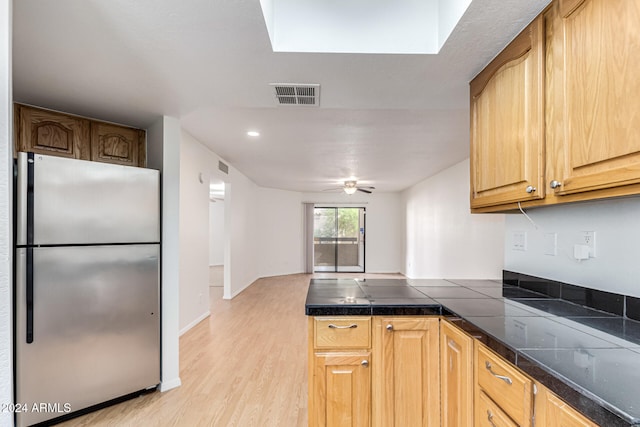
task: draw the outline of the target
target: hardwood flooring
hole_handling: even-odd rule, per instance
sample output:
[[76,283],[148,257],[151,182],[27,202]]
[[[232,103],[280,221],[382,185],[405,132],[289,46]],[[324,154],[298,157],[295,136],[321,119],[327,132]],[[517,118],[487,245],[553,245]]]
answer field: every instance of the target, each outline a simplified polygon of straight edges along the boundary
[[[298,274],[260,279],[232,300],[222,300],[222,287],[211,287],[211,317],[197,325],[180,338],[180,374],[182,386],[164,393],[156,392],[106,408],[60,424],[65,427],[108,426],[142,427],[146,426],[293,427],[307,427],[307,324],[304,307],[310,274]],[[341,273],[338,277],[403,277],[398,275],[347,275]],[[312,277],[331,277],[325,273]]]

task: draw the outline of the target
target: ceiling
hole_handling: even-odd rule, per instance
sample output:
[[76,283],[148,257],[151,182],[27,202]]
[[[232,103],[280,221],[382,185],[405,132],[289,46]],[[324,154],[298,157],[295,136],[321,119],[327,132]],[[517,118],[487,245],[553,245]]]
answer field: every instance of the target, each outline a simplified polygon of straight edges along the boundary
[[[438,55],[318,53],[273,53],[259,0],[17,0],[13,1],[13,77],[15,101],[144,128],[163,115],[178,117],[184,129],[260,186],[298,191],[319,191],[355,176],[361,185],[375,185],[379,191],[400,191],[468,157],[469,133],[468,83],[550,0],[473,0]],[[320,107],[277,107],[270,83],[320,83]],[[246,135],[247,130],[257,130],[262,134],[255,139]]]

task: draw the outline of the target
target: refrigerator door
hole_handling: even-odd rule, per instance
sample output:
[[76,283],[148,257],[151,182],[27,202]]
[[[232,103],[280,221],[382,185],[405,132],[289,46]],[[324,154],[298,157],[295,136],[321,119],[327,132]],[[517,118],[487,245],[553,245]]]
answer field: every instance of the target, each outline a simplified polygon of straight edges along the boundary
[[[16,401],[26,405],[27,412],[17,414],[17,426],[28,425],[60,416],[143,389],[157,385],[160,381],[159,272],[159,244],[79,247],[18,248],[16,256]],[[27,270],[27,252],[30,248],[33,252],[33,297],[31,303],[33,308],[32,343],[27,343]],[[48,404],[44,411],[32,411],[32,405]]]
[[[124,243],[147,243],[160,241],[160,225],[159,172],[155,170],[34,154],[30,159],[28,153],[18,153],[17,204],[18,209],[17,222],[18,226],[17,245],[42,245]],[[31,242],[26,238],[31,221],[33,237]]]

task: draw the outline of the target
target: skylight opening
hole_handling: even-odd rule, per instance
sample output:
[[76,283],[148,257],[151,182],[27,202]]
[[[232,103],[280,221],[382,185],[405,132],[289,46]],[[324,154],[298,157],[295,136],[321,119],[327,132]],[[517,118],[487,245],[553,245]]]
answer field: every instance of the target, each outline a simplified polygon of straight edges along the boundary
[[260,0],[261,5],[272,47],[275,52],[369,53],[392,54],[437,54],[445,43],[472,0],[269,0]]

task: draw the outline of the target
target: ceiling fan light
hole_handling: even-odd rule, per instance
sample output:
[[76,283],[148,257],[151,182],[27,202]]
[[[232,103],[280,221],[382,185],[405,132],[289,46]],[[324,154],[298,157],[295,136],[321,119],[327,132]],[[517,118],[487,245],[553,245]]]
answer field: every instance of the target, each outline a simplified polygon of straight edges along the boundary
[[344,190],[345,193],[350,195],[355,193],[357,190],[357,188],[356,187],[352,187],[346,186],[345,185]]

